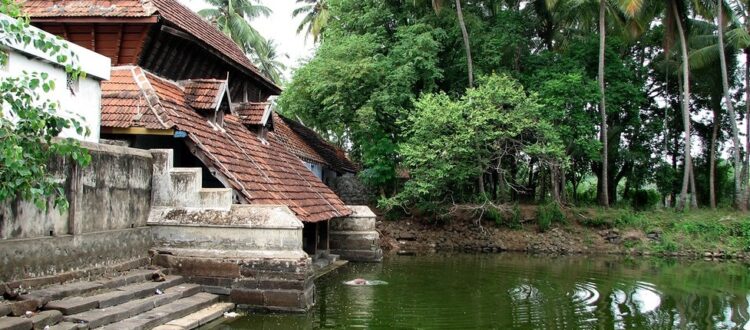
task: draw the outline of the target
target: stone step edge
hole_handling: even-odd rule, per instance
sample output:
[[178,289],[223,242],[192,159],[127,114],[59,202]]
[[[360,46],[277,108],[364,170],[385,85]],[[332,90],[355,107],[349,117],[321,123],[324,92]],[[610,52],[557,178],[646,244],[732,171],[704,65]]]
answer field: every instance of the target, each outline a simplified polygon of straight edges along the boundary
[[201,293],[202,288],[198,285],[194,284],[184,284],[186,285],[170,287],[166,289],[163,294],[150,296],[145,298],[128,301],[122,304],[103,309],[93,309],[85,312],[63,317],[64,322],[82,323],[92,328],[104,326],[137,316],[159,307],[175,302],[175,301]]
[[217,303],[199,311],[178,319],[173,320],[155,328],[152,330],[188,330],[197,328],[221,317],[227,312],[235,308],[235,303],[222,302],[224,303]]
[[218,302],[219,297],[213,294],[202,292],[195,295],[177,300],[115,323],[112,323],[101,328],[105,330],[110,329],[151,329],[155,327],[186,316],[201,310]]
[[[72,315],[82,313],[91,310],[112,307],[135,300],[145,298],[153,294],[156,289],[164,290],[184,283],[184,277],[178,276],[168,275],[165,281],[157,282],[144,281],[131,283],[118,287],[111,288],[110,290],[93,295],[76,297],[51,301],[42,308],[45,310],[58,310],[67,315]],[[149,288],[137,288],[151,283],[153,287]],[[65,304],[70,302],[74,304]]]

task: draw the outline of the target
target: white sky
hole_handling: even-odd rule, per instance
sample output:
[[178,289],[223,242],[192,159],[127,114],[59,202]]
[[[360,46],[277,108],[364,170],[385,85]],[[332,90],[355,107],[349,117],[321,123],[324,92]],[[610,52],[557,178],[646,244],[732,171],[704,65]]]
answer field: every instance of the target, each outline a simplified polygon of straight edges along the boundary
[[[310,37],[305,44],[305,40],[304,34],[297,35],[296,30],[302,17],[292,18],[291,12],[297,7],[295,0],[258,0],[256,1],[270,8],[274,12],[267,18],[261,17],[252,21],[251,25],[263,35],[267,39],[272,39],[276,42],[278,53],[288,55],[288,59],[286,56],[281,56],[281,61],[288,66],[284,74],[286,81],[290,79],[294,68],[298,67],[300,61],[310,57],[314,52],[314,45]],[[207,3],[202,0],[178,0],[183,4],[195,11],[209,7]]]

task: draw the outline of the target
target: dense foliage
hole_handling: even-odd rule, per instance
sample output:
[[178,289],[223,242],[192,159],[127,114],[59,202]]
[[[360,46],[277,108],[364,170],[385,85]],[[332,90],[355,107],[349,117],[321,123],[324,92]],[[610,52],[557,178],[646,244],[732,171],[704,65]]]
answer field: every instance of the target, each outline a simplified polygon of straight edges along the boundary
[[[740,51],[750,54],[746,7],[735,1],[724,2],[722,25],[717,25],[717,2],[557,1],[398,1],[327,0],[327,20],[316,55],[297,71],[278,102],[284,112],[298,117],[346,149],[363,165],[362,179],[379,190],[387,205],[421,202],[465,202],[489,199],[494,202],[555,200],[559,203],[592,203],[617,204],[628,203],[638,207],[655,196],[668,205],[688,204],[687,197],[703,205],[732,204],[742,209],[748,200],[746,136],[737,130],[746,114],[743,80],[746,74],[737,60]],[[475,77],[485,77],[470,89],[467,61],[471,61]],[[462,24],[467,28],[471,59],[465,51]],[[722,77],[728,77],[728,92],[722,91]],[[718,45],[723,43],[726,55],[722,61]],[[506,149],[510,140],[520,143],[516,148]],[[606,140],[598,137],[606,127]],[[531,149],[544,145],[543,152]]]
[[[68,205],[62,183],[50,173],[50,166],[55,158],[65,159],[72,158],[76,164],[83,166],[90,162],[90,155],[76,140],[55,138],[63,129],[73,128],[80,134],[88,134],[87,128],[81,126],[77,119],[62,115],[56,100],[50,100],[46,93],[55,88],[54,80],[50,80],[47,72],[25,72],[19,76],[11,76],[0,78],[0,141],[0,202],[15,198],[32,201],[41,209],[46,209],[49,203],[61,210],[66,209]],[[75,56],[64,45],[29,29],[28,21],[23,18],[13,19],[20,16],[18,8],[12,0],[3,0],[0,13],[9,15],[11,19],[0,18],[0,46],[10,44],[29,45],[56,57],[58,62],[77,79],[81,73],[74,68]],[[0,67],[8,62],[8,54],[3,52],[0,56]]]

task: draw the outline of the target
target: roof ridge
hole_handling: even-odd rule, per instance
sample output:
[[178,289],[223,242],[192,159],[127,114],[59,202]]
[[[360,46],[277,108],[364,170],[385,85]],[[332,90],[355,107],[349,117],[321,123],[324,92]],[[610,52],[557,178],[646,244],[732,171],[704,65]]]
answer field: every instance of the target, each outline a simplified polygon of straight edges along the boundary
[[157,119],[164,128],[170,128],[176,125],[168,118],[162,118],[162,114],[168,111],[161,104],[161,100],[147,77],[147,72],[138,66],[134,66],[130,70],[138,87],[141,91],[147,104]]

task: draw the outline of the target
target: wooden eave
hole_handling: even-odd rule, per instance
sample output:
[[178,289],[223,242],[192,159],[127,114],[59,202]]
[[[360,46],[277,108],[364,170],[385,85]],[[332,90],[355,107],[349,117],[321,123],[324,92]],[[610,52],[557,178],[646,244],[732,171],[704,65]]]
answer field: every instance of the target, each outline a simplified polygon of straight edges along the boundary
[[249,77],[261,84],[266,88],[277,94],[281,94],[281,90],[276,86],[267,82],[263,78],[258,76],[259,74],[239,64],[224,54],[207,45],[205,42],[188,33],[167,25],[161,25],[161,31],[196,44],[211,54],[221,59],[232,67],[239,71],[244,73]]

